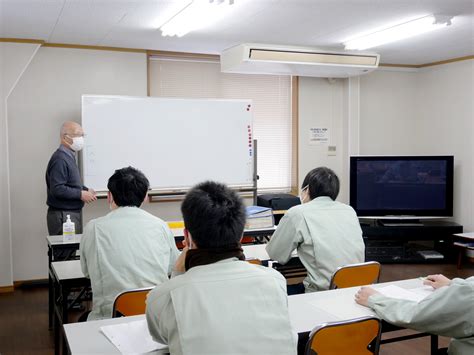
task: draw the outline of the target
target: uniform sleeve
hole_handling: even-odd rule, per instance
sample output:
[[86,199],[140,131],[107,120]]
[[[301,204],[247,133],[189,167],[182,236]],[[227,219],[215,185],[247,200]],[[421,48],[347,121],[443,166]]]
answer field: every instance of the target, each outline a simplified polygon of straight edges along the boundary
[[466,279],[454,278],[452,281],[452,283],[458,284],[462,284],[467,283],[473,285],[474,285],[474,276],[473,276]]
[[292,252],[297,248],[299,244],[303,242],[303,239],[300,233],[298,233],[298,216],[291,215],[291,212],[287,212],[281,220],[277,229],[266,246],[266,250],[271,259],[275,260],[282,264],[287,263],[291,257]]
[[171,337],[172,328],[177,329],[174,308],[169,294],[160,295],[154,290],[147,296],[146,316],[148,327],[150,334],[154,340],[162,344],[169,344],[169,340]]
[[168,226],[165,226],[166,234],[169,242],[170,248],[169,252],[170,254],[170,258],[168,268],[168,276],[170,276],[171,275],[175,265],[177,259],[180,253],[176,246],[176,242],[173,234],[171,230]]
[[474,328],[474,283],[466,280],[457,279],[449,286],[441,288],[433,292],[433,294],[424,299],[419,303],[411,301],[389,298],[379,294],[369,297],[369,306],[383,319],[388,322],[399,326],[413,329],[418,331],[425,332],[456,338],[462,338],[468,336],[473,336]]
[[69,175],[67,165],[64,160],[56,160],[52,165],[50,169],[49,178],[50,186],[50,190],[53,196],[57,198],[64,199],[81,200],[81,188],[73,187],[67,185]]
[[94,232],[93,223],[89,222],[86,226],[83,234],[81,238],[80,247],[80,254],[81,268],[83,273],[85,277],[90,278],[88,267],[88,260],[95,247],[95,239],[93,235]]

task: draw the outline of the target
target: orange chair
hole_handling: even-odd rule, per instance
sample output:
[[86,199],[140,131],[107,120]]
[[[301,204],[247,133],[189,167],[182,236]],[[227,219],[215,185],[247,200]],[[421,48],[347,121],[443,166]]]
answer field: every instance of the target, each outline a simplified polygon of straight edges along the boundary
[[122,316],[130,316],[144,314],[146,310],[146,298],[148,294],[154,287],[147,287],[138,289],[128,290],[121,293],[115,298],[113,306],[112,317],[114,318]]
[[346,321],[325,323],[313,329],[306,346],[305,355],[344,355],[348,354],[355,355],[370,355],[379,353],[381,334],[381,322],[378,318],[372,317],[364,317]]
[[259,259],[247,259],[246,261],[249,263],[257,265],[262,265],[262,261]]
[[380,268],[381,268],[380,263],[374,261],[368,262],[348,265],[338,268],[331,278],[329,289],[343,288],[367,285],[379,282]]

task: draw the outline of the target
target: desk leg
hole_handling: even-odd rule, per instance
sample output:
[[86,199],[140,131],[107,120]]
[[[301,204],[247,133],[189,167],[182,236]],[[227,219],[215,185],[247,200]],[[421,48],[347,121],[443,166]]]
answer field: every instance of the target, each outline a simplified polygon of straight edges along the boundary
[[53,284],[51,275],[52,251],[51,247],[48,247],[48,329],[51,330],[53,325],[52,323],[53,321],[54,304],[53,303]]
[[52,291],[53,305],[54,309],[53,310],[53,314],[54,346],[54,353],[55,355],[59,355],[60,353],[59,349],[60,343],[60,327],[59,310],[57,309],[58,305],[57,302],[58,302],[57,298],[59,293],[58,290],[59,287],[55,281],[54,279],[53,281],[53,287]]
[[61,291],[62,299],[62,319],[60,327],[60,339],[61,339],[60,343],[62,347],[62,353],[63,355],[67,354],[66,339],[65,340],[64,324],[68,324],[68,313],[69,309],[68,304],[68,297],[70,293],[70,289],[67,287],[63,286]]
[[457,264],[457,269],[461,269],[462,265],[462,261],[464,249],[460,248],[459,249]]
[[51,330],[53,326],[53,322],[54,304],[53,285],[53,281],[51,275],[51,270],[49,270],[48,275],[48,329]]
[[298,335],[297,354],[300,355],[304,355],[306,352],[306,346],[309,339],[309,332],[304,332],[306,333],[299,333]]
[[438,352],[438,336],[436,335],[432,335],[430,336],[431,350],[431,355],[436,355]]
[[59,320],[57,319],[57,315],[55,314],[54,316],[55,320],[53,328],[54,328],[54,353],[55,355],[59,355],[60,354],[59,347],[60,343],[59,338],[60,340],[60,335]]

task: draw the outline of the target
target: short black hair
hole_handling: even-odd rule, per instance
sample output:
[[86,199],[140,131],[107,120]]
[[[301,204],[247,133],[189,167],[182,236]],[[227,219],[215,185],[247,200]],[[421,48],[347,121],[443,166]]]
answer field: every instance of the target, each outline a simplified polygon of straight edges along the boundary
[[144,200],[149,188],[149,182],[145,175],[139,170],[129,166],[129,167],[116,170],[114,174],[109,178],[107,186],[113,197],[115,204],[120,207],[131,206],[140,207]]
[[190,233],[193,240],[199,248],[219,248],[234,247],[240,243],[242,237],[246,219],[245,207],[241,198],[232,190],[223,184],[211,181],[206,181],[195,186],[188,192],[181,206],[185,227]]
[[306,176],[302,184],[301,188],[308,186],[308,190],[310,198],[312,199],[323,196],[329,196],[332,200],[336,200],[339,193],[340,185],[339,178],[334,172],[334,171],[326,167],[319,167],[310,171]]

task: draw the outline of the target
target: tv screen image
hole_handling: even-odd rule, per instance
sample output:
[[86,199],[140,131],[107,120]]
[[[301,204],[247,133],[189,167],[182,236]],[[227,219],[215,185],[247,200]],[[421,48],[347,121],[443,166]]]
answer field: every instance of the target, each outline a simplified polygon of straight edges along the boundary
[[350,203],[359,216],[368,216],[381,217],[390,215],[425,216],[452,216],[453,196],[453,156],[360,156],[350,158]]

